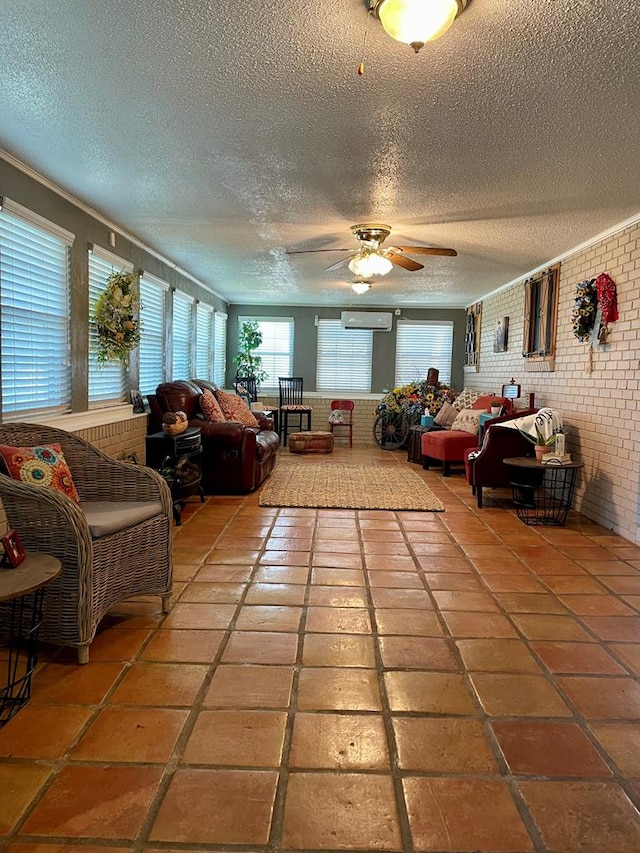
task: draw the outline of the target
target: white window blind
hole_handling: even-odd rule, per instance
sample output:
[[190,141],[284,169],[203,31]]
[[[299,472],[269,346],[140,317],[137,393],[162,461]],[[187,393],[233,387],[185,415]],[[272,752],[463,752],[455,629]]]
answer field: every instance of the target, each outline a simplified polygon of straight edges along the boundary
[[255,352],[262,360],[261,369],[266,372],[267,377],[261,384],[261,389],[278,389],[278,378],[291,376],[293,358],[294,318],[287,318],[239,317],[239,325],[248,320],[257,322],[263,339],[261,344]]
[[94,318],[95,307],[98,299],[107,286],[107,280],[112,273],[123,271],[130,272],[134,269],[130,263],[94,245],[89,254],[89,374],[88,393],[90,407],[114,405],[123,401],[125,390],[125,366],[116,362],[99,363],[96,354],[98,339],[97,327]]
[[192,339],[193,298],[177,290],[173,294],[173,329],[172,342],[173,346],[172,369],[172,376],[173,380],[188,379],[193,378],[192,363]]
[[141,333],[139,367],[139,380],[140,390],[143,395],[153,394],[159,384],[165,381],[166,375],[166,342],[165,319],[165,300],[168,289],[168,284],[146,273],[140,278],[141,320],[142,329]]
[[317,372],[316,383],[318,391],[352,391],[371,392],[371,373],[373,332],[369,330],[343,329],[340,320],[319,320],[317,328]]
[[196,378],[207,380],[212,379],[213,363],[213,308],[205,303],[198,302],[196,308]]
[[225,387],[226,369],[226,343],[227,321],[227,314],[216,310],[214,318],[214,348],[213,371],[213,382],[221,387]]
[[406,321],[400,320],[397,324],[395,381],[396,387],[418,380],[424,380],[429,368],[433,367],[439,370],[439,381],[448,384],[451,380],[451,373],[453,338],[453,321]]
[[0,282],[2,398],[2,416],[22,415],[26,412],[60,413],[70,410],[71,386],[69,323],[69,247],[75,236],[5,199],[0,215]]

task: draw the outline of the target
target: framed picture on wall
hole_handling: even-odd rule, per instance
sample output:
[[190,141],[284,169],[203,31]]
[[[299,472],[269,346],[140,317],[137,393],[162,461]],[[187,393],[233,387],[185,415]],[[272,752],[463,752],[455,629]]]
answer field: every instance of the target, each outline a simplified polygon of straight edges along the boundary
[[509,317],[501,317],[496,322],[496,326],[494,344],[494,352],[506,352],[508,348],[508,339]]

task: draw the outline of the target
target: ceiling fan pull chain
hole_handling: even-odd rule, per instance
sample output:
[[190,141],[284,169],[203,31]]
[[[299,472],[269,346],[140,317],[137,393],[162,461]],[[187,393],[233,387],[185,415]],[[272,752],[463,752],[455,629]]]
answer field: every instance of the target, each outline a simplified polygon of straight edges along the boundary
[[363,76],[365,72],[365,60],[367,41],[369,22],[371,15],[371,10],[367,14],[367,16],[363,40],[362,54],[362,58],[359,64],[357,71],[358,76]]

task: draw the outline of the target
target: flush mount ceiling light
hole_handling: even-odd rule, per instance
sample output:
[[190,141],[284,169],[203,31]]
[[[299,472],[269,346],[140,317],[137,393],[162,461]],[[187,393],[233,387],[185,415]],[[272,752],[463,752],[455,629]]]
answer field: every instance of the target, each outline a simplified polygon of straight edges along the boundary
[[353,281],[350,285],[352,289],[356,294],[361,295],[368,291],[372,287],[371,282],[363,281]]
[[397,41],[410,45],[416,53],[429,41],[434,40],[443,35],[450,27],[455,19],[466,7],[468,0],[369,0],[369,11],[377,16],[386,32]]
[[393,264],[388,258],[381,254],[375,249],[363,248],[361,252],[357,255],[349,262],[348,267],[354,275],[360,276],[364,278],[368,278],[373,275],[386,275],[393,268]]

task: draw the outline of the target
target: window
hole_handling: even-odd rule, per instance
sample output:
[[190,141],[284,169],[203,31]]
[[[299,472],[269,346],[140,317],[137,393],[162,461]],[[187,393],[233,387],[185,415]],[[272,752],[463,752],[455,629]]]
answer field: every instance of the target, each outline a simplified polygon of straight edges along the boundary
[[219,387],[225,387],[226,371],[226,344],[227,314],[219,311],[215,311],[214,320],[214,343],[213,380]]
[[205,303],[198,302],[196,308],[196,378],[200,378],[206,380],[210,380],[212,376],[213,366],[213,308]]
[[166,297],[169,287],[165,282],[145,272],[140,280],[141,318],[142,329],[141,333],[139,367],[139,385],[141,393],[145,395],[154,393],[158,385],[165,381],[166,375],[166,355],[165,304]]
[[192,323],[194,299],[178,290],[173,292],[173,329],[172,342],[173,346],[172,369],[172,378],[176,380],[192,378],[192,350],[193,332]]
[[340,320],[319,320],[317,328],[317,391],[352,391],[371,392],[371,372],[373,333],[371,330],[344,329]]
[[125,368],[123,364],[110,362],[101,365],[97,360],[96,351],[98,336],[96,325],[93,319],[95,307],[98,299],[106,287],[108,278],[112,273],[122,271],[133,272],[133,265],[97,246],[93,246],[89,254],[89,358],[88,362],[89,372],[89,403],[91,408],[121,403],[124,399],[125,385]]
[[0,280],[2,400],[2,412],[5,417],[26,412],[60,413],[70,410],[71,390],[70,346],[68,322],[70,304],[69,293],[69,246],[73,243],[74,235],[30,212],[8,199],[4,199],[0,212]]
[[261,384],[262,389],[278,389],[278,377],[291,376],[293,355],[294,318],[278,318],[238,317],[239,326],[246,321],[253,321],[257,322],[263,337],[262,343],[255,353],[262,359],[262,369],[267,373],[267,377]]
[[555,348],[558,290],[557,285],[560,265],[556,264],[548,270],[526,281],[524,285],[524,317],[523,340],[523,356],[529,359],[541,361],[549,361],[553,359]]
[[451,373],[453,342],[453,321],[407,321],[399,320],[397,324],[395,386],[405,385],[417,380],[424,380],[430,367],[436,368],[439,372],[439,382],[449,384],[451,380]]

